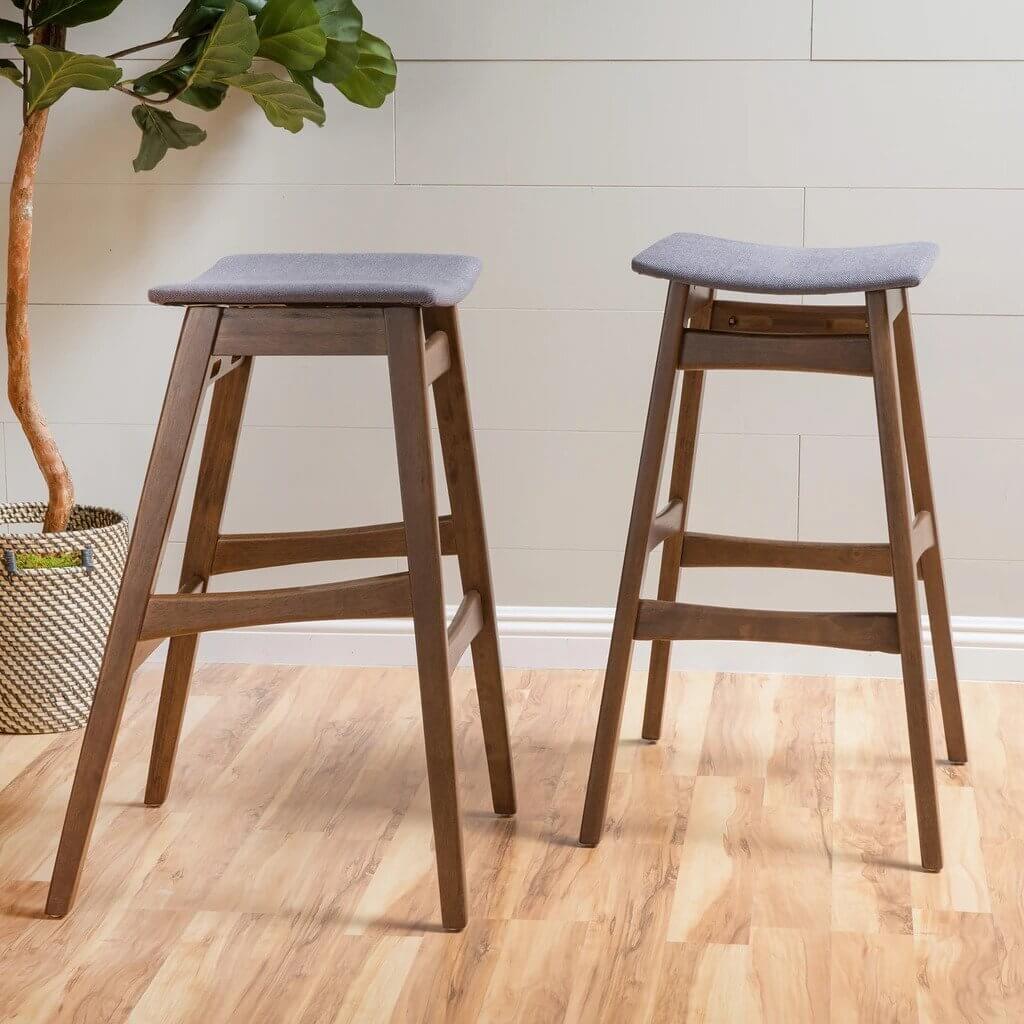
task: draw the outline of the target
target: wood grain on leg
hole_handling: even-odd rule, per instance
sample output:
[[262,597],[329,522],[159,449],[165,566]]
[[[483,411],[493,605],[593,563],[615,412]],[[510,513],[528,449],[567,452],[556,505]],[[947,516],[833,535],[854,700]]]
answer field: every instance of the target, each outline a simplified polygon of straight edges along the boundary
[[665,450],[690,288],[674,281],[669,288],[653,382],[620,583],[580,837],[582,846],[595,846],[599,841],[603,827],[620,728],[634,640],[634,632],[647,556],[648,538],[654,515]]
[[400,487],[405,525],[431,807],[434,831],[443,925],[450,930],[461,930],[466,924],[466,891],[458,793],[455,769],[450,672],[441,565],[441,557],[428,409],[428,388],[419,310],[405,308],[385,309],[389,365]]
[[[215,384],[181,571],[180,581],[182,589],[199,584],[202,591],[206,591],[212,571],[221,524],[223,510],[233,468],[239,430],[244,410],[251,370],[251,357],[246,357],[242,363]],[[197,634],[172,637],[170,641],[156,723],[145,797],[146,806],[159,806],[165,801],[170,784],[199,638]]]
[[895,345],[903,423],[911,488],[915,512],[930,512],[934,542],[922,555],[920,564],[924,585],[948,758],[955,764],[967,763],[967,751],[940,544],[934,496],[932,485],[910,313],[906,292],[901,295],[901,309],[894,322]]
[[917,575],[912,552],[912,517],[904,457],[904,447],[893,336],[890,318],[890,304],[885,293],[873,292],[866,296],[874,366],[874,383],[889,537],[891,546],[898,627],[922,863],[925,870],[938,872],[942,866],[940,829],[916,584]]
[[[704,377],[703,371],[686,371],[684,375],[668,501],[681,501],[680,530],[663,542],[657,600],[675,601],[677,596],[685,530],[690,499],[702,401]],[[660,738],[668,673],[670,668],[672,642],[665,640],[652,641],[642,735],[645,740],[655,741]],[[699,326],[705,326],[710,320],[711,304],[701,313]]]
[[115,607],[90,719],[84,737],[46,905],[47,916],[63,918],[73,903],[130,681],[130,671],[148,600],[159,567],[179,487],[199,411],[221,313],[220,309],[197,307],[187,311],[156,434],[127,557],[124,577]]
[[516,810],[516,797],[497,631],[495,605],[470,408],[457,312],[455,308],[430,308],[423,311],[425,334],[443,330],[448,340],[449,369],[436,380],[433,386],[437,419],[452,511],[463,593],[478,592],[483,625],[472,642],[472,654],[494,810],[500,815],[513,815]]

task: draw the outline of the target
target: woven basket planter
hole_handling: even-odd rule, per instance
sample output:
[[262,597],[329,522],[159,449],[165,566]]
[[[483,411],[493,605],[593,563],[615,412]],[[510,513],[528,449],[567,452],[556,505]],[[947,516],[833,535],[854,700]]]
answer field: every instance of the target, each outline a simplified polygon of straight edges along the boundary
[[[66,731],[84,727],[89,715],[128,546],[128,526],[121,515],[109,509],[82,506],[74,508],[67,532],[57,533],[0,534],[0,733],[34,734]],[[18,552],[44,554],[81,553],[82,565],[68,568],[18,569],[16,560]],[[0,504],[0,524],[41,523],[46,509],[43,504]]]

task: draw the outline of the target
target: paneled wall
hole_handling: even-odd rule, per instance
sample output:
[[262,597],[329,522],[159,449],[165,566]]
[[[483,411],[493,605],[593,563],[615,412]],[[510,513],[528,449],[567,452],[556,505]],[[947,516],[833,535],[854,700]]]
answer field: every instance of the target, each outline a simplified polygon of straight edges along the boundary
[[[1024,219],[1024,8],[1015,0],[978,0],[969,11],[950,0],[714,0],[654,0],[633,6],[605,1],[365,0],[366,25],[391,40],[401,61],[398,94],[379,112],[330,99],[328,127],[288,138],[242,100],[210,118],[211,142],[138,177],[130,169],[138,139],[122,95],[73,94],[54,111],[39,188],[34,322],[39,395],[75,471],[81,500],[133,509],[180,317],[145,304],[147,285],[193,274],[226,252],[259,249],[438,249],[478,253],[486,270],[463,315],[500,604],[605,607],[613,603],[663,295],[662,286],[629,273],[630,255],[662,234],[685,229],[779,243],[837,244],[931,238],[944,248],[933,277],[914,295],[925,398],[955,614],[1024,616],[1024,401],[1024,311],[1019,237]],[[712,379],[701,439],[693,527],[787,538],[876,539],[882,535],[881,484],[868,381],[737,374]],[[372,360],[280,361],[258,365],[229,518],[230,528],[315,528],[397,517],[398,499],[384,369]],[[683,578],[691,596],[726,603],[857,607],[889,599],[883,581],[699,570]],[[182,0],[125,0],[107,35],[83,28],[77,46],[103,52],[165,32]],[[0,494],[24,500],[42,493],[30,456],[5,407]],[[7,181],[16,144],[18,94],[0,88]],[[331,566],[278,573],[280,579],[328,578]],[[181,516],[170,555],[180,554]]]

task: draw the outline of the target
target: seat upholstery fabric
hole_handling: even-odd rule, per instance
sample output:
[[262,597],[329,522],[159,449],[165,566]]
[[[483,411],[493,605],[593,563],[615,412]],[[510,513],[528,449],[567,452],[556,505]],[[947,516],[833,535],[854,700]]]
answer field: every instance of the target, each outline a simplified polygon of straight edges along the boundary
[[148,293],[152,302],[169,305],[352,304],[434,306],[455,306],[472,290],[482,265],[475,257],[453,254],[399,253],[262,253],[227,256],[192,281],[155,287]]
[[867,291],[916,287],[932,268],[939,248],[932,242],[922,242],[843,248],[810,248],[756,244],[691,233],[676,233],[657,242],[633,258],[632,267],[639,274],[697,285],[742,292],[785,294],[818,294]]

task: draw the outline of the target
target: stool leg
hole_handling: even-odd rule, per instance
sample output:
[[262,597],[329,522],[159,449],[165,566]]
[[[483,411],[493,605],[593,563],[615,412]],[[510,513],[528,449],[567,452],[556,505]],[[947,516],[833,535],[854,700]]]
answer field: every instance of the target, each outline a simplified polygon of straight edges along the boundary
[[[679,533],[667,539],[663,544],[657,597],[663,601],[673,601],[677,599],[685,530],[692,482],[704,381],[704,371],[688,371],[684,373],[678,421],[675,455],[668,499],[682,501],[681,529]],[[668,674],[670,667],[672,641],[656,640],[652,642],[642,732],[642,738],[653,742],[660,739]]]
[[585,846],[596,846],[602,833],[624,704],[639,603],[667,438],[676,378],[680,362],[682,339],[690,291],[688,286],[673,282],[669,289],[646,423],[614,621],[579,843]]
[[448,339],[450,368],[434,384],[435,406],[452,512],[461,581],[464,593],[475,591],[479,594],[483,624],[471,647],[494,810],[499,815],[513,816],[516,810],[515,788],[496,622],[495,607],[470,408],[457,312],[454,307],[423,309],[424,333],[428,336],[436,330],[444,331]]
[[915,512],[927,511],[931,515],[935,543],[921,558],[921,568],[927,604],[948,759],[955,764],[967,763],[967,753],[940,545],[934,498],[929,464],[909,306],[905,290],[900,297],[903,305],[894,325],[897,364],[909,474]]
[[867,304],[884,487],[886,503],[903,678],[922,865],[926,871],[940,871],[942,866],[940,827],[930,730],[917,592],[917,574],[912,552],[912,521],[904,456],[905,452],[891,318],[891,297],[880,291],[867,294]]
[[[678,500],[682,505],[680,533],[664,541],[659,578],[658,599],[665,601],[677,600],[684,538],[689,507],[697,440],[702,402],[704,377],[703,371],[688,371],[684,374],[669,492],[669,501]],[[652,642],[642,732],[642,738],[655,743],[661,736],[667,679],[670,668],[672,641],[657,640]],[[714,296],[712,289],[705,307],[691,322],[697,328],[710,328]]]
[[401,495],[405,528],[429,786],[443,925],[448,930],[461,930],[466,924],[466,890],[454,749],[450,679],[437,508],[434,481],[424,351],[419,310],[407,308],[385,309],[389,368]]
[[220,309],[198,306],[187,311],[140,500],[122,582],[115,608],[91,714],[86,728],[45,909],[48,917],[63,917],[71,908],[125,703],[135,651],[162,554],[201,402],[221,313]]
[[[235,368],[215,383],[180,576],[181,589],[199,586],[205,593],[211,576],[224,506],[234,462],[239,429],[243,415],[251,370],[251,357],[247,357]],[[145,795],[146,806],[159,807],[166,799],[171,780],[195,659],[199,636],[194,634],[170,638]]]

